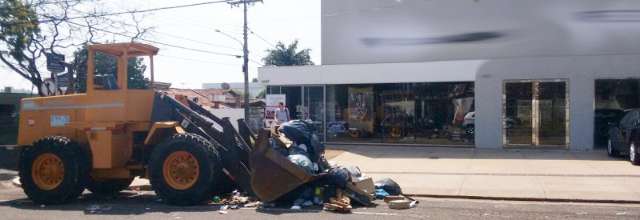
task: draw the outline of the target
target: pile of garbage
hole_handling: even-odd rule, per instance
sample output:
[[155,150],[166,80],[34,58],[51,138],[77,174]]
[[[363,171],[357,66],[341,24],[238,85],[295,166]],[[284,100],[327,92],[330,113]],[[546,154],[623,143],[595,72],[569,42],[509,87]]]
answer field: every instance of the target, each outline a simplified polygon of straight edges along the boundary
[[364,176],[359,168],[354,166],[340,166],[329,162],[325,157],[325,146],[321,143],[312,123],[300,120],[293,120],[272,128],[269,143],[271,149],[285,158],[290,162],[303,169],[307,174],[318,178],[305,183],[274,201],[275,205],[289,207],[294,210],[315,206],[323,207],[325,210],[343,213],[351,212],[352,206],[371,206],[375,205],[372,201],[376,199],[383,199],[393,208],[401,209],[414,207],[417,201],[403,195],[400,186],[392,180],[387,178],[374,183],[371,177]]

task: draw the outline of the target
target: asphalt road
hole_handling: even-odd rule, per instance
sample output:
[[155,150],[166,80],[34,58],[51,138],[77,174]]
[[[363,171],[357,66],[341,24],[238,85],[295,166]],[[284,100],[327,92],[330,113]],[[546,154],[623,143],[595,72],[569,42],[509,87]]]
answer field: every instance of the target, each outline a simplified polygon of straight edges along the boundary
[[419,198],[420,202],[416,208],[405,210],[392,210],[382,203],[374,208],[355,208],[351,214],[339,214],[323,211],[318,208],[295,211],[283,208],[246,208],[235,210],[228,210],[226,214],[220,214],[218,206],[208,205],[185,207],[169,206],[158,201],[152,192],[125,191],[115,198],[98,198],[86,192],[78,201],[66,205],[48,206],[35,205],[26,199],[20,188],[3,187],[0,191],[0,219],[62,219],[66,220],[81,219],[137,219],[148,220],[171,219],[304,219],[308,220],[317,219],[419,219],[640,219],[640,204],[605,204],[529,202],[453,199]]

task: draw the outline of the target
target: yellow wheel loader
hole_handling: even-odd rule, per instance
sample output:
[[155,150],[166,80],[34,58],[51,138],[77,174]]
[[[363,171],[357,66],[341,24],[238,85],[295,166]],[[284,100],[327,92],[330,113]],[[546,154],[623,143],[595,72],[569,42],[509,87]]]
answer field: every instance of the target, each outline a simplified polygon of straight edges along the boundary
[[[149,178],[153,188],[157,195],[170,204],[183,205],[199,204],[217,195],[238,189],[257,196],[264,201],[271,201],[301,185],[318,177],[307,173],[270,149],[268,142],[269,132],[261,131],[257,137],[242,120],[238,120],[239,131],[235,130],[228,118],[218,118],[197,103],[185,97],[173,97],[152,88],[153,78],[153,56],[158,53],[158,48],[141,43],[115,43],[88,46],[86,85],[86,92],[66,95],[22,99],[21,105],[18,144],[22,147],[19,163],[19,174],[23,189],[27,196],[36,203],[49,204],[65,203],[76,198],[86,189],[94,193],[113,194],[125,189],[136,176]],[[148,57],[150,66],[150,81],[141,87],[128,85],[129,78],[127,72],[128,61],[135,57]],[[111,72],[96,68],[96,53],[110,56],[118,62]]]

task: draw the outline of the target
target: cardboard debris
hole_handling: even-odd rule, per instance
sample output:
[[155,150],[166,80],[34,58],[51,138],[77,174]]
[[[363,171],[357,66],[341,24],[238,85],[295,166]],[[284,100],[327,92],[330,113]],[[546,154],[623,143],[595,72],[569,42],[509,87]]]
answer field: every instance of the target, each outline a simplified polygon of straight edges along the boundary
[[363,191],[368,194],[372,194],[375,192],[375,188],[374,183],[371,177],[361,177],[357,179],[352,180],[355,186]]
[[389,202],[389,208],[392,209],[407,209],[411,208],[411,204],[413,201],[408,200],[404,199],[402,200],[394,200]]
[[340,189],[336,189],[336,197],[329,198],[329,202],[324,204],[324,209],[328,211],[332,211],[342,213],[350,213],[352,209],[351,202],[351,201]]
[[389,195],[391,196],[387,196],[384,198],[384,202],[387,203],[392,202],[390,201],[401,200],[405,200],[405,197],[403,196],[393,196]]

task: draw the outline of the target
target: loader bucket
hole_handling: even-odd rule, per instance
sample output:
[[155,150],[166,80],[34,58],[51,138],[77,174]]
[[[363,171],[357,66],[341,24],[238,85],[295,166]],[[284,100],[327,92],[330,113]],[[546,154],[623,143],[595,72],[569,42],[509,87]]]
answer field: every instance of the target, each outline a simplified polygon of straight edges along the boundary
[[259,134],[253,150],[250,156],[250,162],[252,170],[251,177],[251,186],[256,196],[263,202],[271,202],[292,191],[304,184],[316,180],[323,175],[314,175],[309,173],[303,169],[292,163],[285,157],[270,147],[269,142],[270,131],[265,130],[261,130]]

